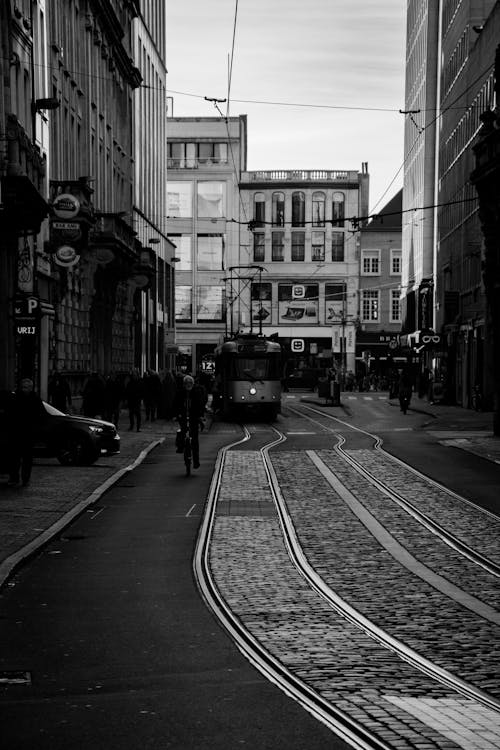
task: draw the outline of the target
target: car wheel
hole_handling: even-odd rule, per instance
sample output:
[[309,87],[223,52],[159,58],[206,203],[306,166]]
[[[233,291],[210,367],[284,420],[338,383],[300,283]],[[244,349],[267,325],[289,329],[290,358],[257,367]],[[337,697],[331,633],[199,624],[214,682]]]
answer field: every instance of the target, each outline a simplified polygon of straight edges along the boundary
[[68,466],[73,465],[77,466],[92,465],[98,459],[98,453],[90,441],[80,436],[69,436],[66,440],[57,447],[56,454],[57,458],[62,465]]

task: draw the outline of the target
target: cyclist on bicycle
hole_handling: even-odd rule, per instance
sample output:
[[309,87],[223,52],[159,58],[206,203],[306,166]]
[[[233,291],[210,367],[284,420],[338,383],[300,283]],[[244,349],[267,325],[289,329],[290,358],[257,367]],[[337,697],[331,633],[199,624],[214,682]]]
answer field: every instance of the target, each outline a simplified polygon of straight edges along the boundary
[[[180,426],[183,437],[186,432],[188,420],[189,418],[189,430],[191,438],[192,451],[193,455],[193,466],[196,470],[200,466],[199,455],[199,429],[204,429],[204,422],[205,406],[206,400],[204,390],[201,386],[196,385],[193,377],[187,374],[183,379],[182,388],[177,392],[175,402],[175,414]],[[177,449],[177,452],[182,452],[182,450]]]

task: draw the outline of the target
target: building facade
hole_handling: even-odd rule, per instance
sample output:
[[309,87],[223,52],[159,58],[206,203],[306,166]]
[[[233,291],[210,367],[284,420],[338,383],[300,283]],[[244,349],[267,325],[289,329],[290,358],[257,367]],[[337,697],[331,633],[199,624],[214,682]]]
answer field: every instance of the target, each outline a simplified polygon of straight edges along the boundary
[[[498,33],[498,4],[493,0],[444,0],[440,3],[409,1],[407,21],[405,165],[403,197],[404,218],[403,223],[403,330],[417,374],[427,367],[441,384],[445,400],[467,407],[472,405],[474,391],[480,389],[485,406],[490,405],[495,375],[488,363],[493,360],[485,325],[486,303],[482,273],[484,254],[476,193],[469,177],[474,166],[472,147],[481,126],[480,115],[494,105],[493,65]],[[429,333],[434,342],[431,346],[421,346]]]
[[401,312],[402,233],[402,191],[399,191],[389,203],[381,209],[380,214],[360,229],[359,292],[359,325],[356,344],[356,362],[358,375],[371,373],[382,378],[388,378],[392,370],[406,364],[406,357],[400,349],[400,337],[402,317]]
[[142,289],[136,287],[134,305],[140,312],[140,329],[136,338],[135,362],[141,370],[152,369],[157,371],[174,367],[175,324],[173,292],[174,286],[172,257],[175,249],[167,238],[166,208],[167,158],[166,62],[166,4],[148,0],[141,4],[141,14],[134,19],[132,28],[134,56],[141,74],[142,84],[134,91],[134,117],[133,122],[134,162],[133,225],[142,247],[147,249],[154,272],[149,283]]
[[242,265],[239,182],[241,173],[246,167],[247,124],[245,115],[226,119],[217,117],[168,118],[168,158],[167,211],[168,237],[175,246],[175,285],[177,345],[179,349],[178,363],[185,369],[193,372],[200,369],[204,358],[211,354],[228,330],[228,279],[234,267]]
[[48,144],[46,107],[53,106],[54,102],[47,101],[47,70],[45,62],[46,21],[45,2],[18,1],[0,3],[0,341],[0,389],[13,388],[18,378],[25,375],[37,378],[47,367],[40,354],[42,343],[48,339],[47,319],[41,319],[36,265],[43,249],[43,237],[41,231],[49,211],[47,182]]
[[166,134],[165,61],[165,10],[147,2],[141,12],[136,0],[56,0],[50,3],[1,3],[2,77],[1,101],[2,155],[2,208],[0,217],[10,249],[2,255],[2,323],[7,354],[1,357],[2,381],[10,388],[21,374],[30,374],[44,396],[51,371],[65,373],[76,396],[91,371],[126,374],[132,367],[160,369],[168,362],[165,349],[169,328],[173,330],[173,295],[172,246],[165,233]]
[[367,164],[363,164],[361,171],[329,171],[315,170],[243,172],[240,186],[242,211],[240,265],[256,267],[253,276],[238,293],[238,324],[248,329],[258,329],[268,335],[274,334],[282,344],[288,359],[287,370],[315,367],[334,363],[344,372],[355,369],[356,341],[360,314],[358,288],[360,250],[358,229],[358,217],[367,217],[369,182]]
[[436,203],[443,204],[438,210],[436,260],[436,327],[445,336],[446,348],[444,356],[436,362],[446,374],[448,392],[452,400],[465,407],[471,407],[475,387],[485,396],[490,407],[493,381],[497,377],[492,368],[492,352],[486,326],[486,299],[482,273],[484,258],[484,245],[481,231],[477,193],[470,179],[474,164],[473,146],[481,127],[480,115],[495,105],[493,66],[496,46],[500,37],[500,9],[497,2],[496,13],[489,15],[496,2],[471,2],[445,4],[441,21],[442,68],[440,72],[440,88],[439,107],[440,117],[438,173]]

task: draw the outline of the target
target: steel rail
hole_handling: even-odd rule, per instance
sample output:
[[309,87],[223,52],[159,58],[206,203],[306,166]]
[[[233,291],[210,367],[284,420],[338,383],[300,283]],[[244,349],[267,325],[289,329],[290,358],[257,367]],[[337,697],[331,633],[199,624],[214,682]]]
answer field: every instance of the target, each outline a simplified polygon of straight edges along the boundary
[[269,455],[270,445],[261,449],[270,481],[281,526],[290,558],[296,567],[309,584],[333,609],[385,647],[396,653],[405,661],[432,678],[470,699],[475,700],[494,711],[500,712],[500,702],[488,694],[435,664],[380,628],[352,607],[333,591],[309,563],[300,543],[297,534],[280,489],[278,480]]
[[[230,449],[249,440],[251,435],[244,427],[244,438],[219,449],[202,521],[197,538],[193,560],[193,571],[199,589],[207,605],[219,620],[246,659],[269,680],[342,739],[347,742],[356,750],[391,750],[390,746],[378,738],[346,714],[335,707],[285,667],[278,659],[271,655],[257,639],[249,632],[227,604],[213,578],[209,557],[210,547],[216,515],[216,507],[224,469],[226,454]],[[271,491],[277,508],[272,482],[272,475],[269,471],[269,461],[266,451],[286,440],[286,436],[271,425],[278,436],[260,450]],[[289,555],[293,550],[289,547]]]
[[[448,546],[473,563],[495,577],[500,578],[500,565],[468,545],[420,510],[412,503],[384,482],[379,479],[356,459],[344,450],[342,446],[346,441],[343,436],[337,436],[338,441],[334,448],[335,452],[348,464],[415,520],[440,539]],[[330,420],[336,421],[366,435],[375,440],[374,450],[379,452],[390,461],[400,466],[440,491],[445,493],[455,500],[461,501],[486,515],[493,517],[498,521],[498,517],[438,483],[386,451],[382,447],[383,442],[381,438],[359,428],[352,426],[330,415],[308,407],[303,407]],[[320,423],[305,414],[303,416],[311,421]],[[300,415],[300,410],[290,409]]]

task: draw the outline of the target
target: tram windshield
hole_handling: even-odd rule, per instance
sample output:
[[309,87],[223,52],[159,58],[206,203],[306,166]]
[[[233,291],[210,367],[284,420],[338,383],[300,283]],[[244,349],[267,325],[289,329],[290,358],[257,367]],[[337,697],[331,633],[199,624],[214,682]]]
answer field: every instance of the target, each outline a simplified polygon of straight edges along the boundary
[[229,364],[229,368],[228,377],[232,379],[241,380],[257,381],[261,380],[280,379],[279,364],[279,359],[275,357],[262,357],[258,358],[238,357],[231,360]]

